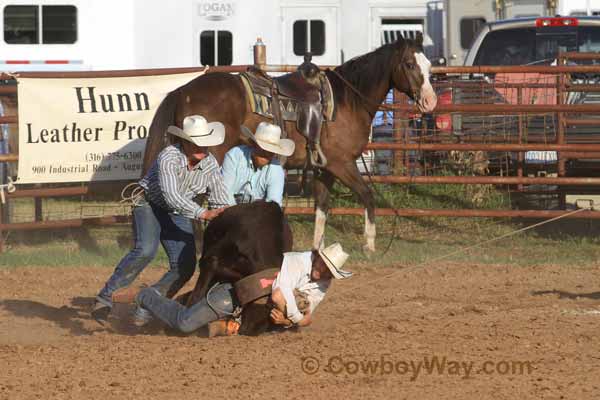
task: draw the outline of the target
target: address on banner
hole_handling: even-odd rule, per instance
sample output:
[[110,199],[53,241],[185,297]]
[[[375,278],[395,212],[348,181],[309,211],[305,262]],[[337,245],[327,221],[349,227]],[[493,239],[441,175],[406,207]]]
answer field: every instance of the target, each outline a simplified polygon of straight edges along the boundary
[[[40,164],[32,167],[35,174],[48,174],[55,175],[81,173],[89,173],[91,167],[91,172],[95,173],[104,172],[110,172],[111,167],[114,165],[113,161],[122,161],[122,170],[126,172],[128,171],[141,173],[143,154],[142,150],[135,152],[93,153],[86,153],[85,158],[86,164],[72,165],[68,167],[60,165],[50,165]],[[112,163],[104,165],[102,163],[108,161]]]
[[19,79],[18,93],[19,99],[19,160],[18,183],[41,183],[136,179],[140,177],[146,140],[151,122],[158,107],[167,94],[190,81],[204,72],[182,74],[138,77],[78,79],[52,78],[48,79],[30,78]]

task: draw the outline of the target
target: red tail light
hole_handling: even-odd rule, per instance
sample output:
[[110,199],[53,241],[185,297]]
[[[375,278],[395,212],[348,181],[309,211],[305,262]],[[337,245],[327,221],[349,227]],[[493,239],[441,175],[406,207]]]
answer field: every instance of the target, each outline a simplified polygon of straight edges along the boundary
[[536,27],[540,28],[545,27],[558,27],[573,26],[577,26],[579,21],[575,18],[569,18],[558,17],[554,18],[540,18],[536,20]]
[[[450,114],[440,114],[435,116],[435,125],[437,130],[447,132],[452,130],[452,119]],[[452,104],[452,90],[446,90],[446,91],[439,93],[437,97],[438,99],[438,105],[445,105]]]

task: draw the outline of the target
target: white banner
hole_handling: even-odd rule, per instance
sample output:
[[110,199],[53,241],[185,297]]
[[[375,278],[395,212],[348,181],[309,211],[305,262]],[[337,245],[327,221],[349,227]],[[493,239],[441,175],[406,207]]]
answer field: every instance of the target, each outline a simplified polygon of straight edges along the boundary
[[19,159],[17,183],[41,183],[136,179],[140,177],[146,140],[152,119],[159,105],[168,93],[190,81],[204,72],[182,74],[136,77],[104,78],[18,78]]

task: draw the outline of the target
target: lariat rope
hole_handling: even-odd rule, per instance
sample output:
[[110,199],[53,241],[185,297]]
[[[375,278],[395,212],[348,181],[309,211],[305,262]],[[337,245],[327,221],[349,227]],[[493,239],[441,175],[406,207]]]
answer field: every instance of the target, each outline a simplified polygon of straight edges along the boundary
[[368,285],[372,287],[376,283],[382,280],[392,278],[400,273],[404,273],[421,268],[423,268],[428,265],[468,251],[474,248],[482,246],[486,244],[492,243],[500,240],[532,229],[567,217],[593,208],[591,204],[590,206],[578,209],[544,221],[501,235],[497,237],[479,242],[469,246],[467,246],[439,257],[430,259],[412,266],[407,267],[383,276],[373,279],[370,281],[347,287],[337,293],[344,294],[350,291],[354,291],[358,288]]
[[[140,186],[138,182],[132,182],[124,187],[121,192],[121,199],[120,203],[129,204],[133,206],[139,206],[144,196],[144,188]],[[132,190],[130,194],[126,194],[128,190]]]

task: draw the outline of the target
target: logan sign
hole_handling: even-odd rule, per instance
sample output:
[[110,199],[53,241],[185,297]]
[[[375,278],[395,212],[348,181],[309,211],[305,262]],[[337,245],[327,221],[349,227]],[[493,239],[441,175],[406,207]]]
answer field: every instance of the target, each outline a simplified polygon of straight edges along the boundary
[[210,21],[222,21],[234,15],[234,3],[216,2],[201,2],[198,6],[198,15]]

